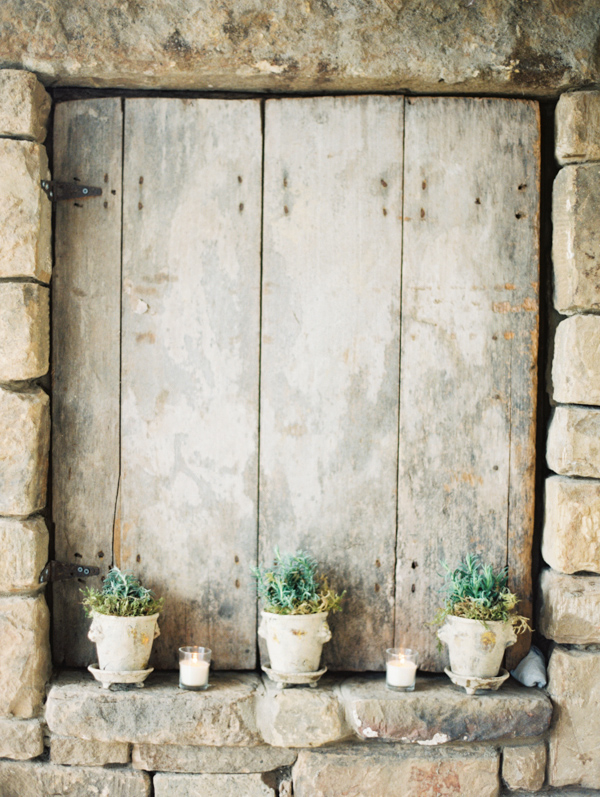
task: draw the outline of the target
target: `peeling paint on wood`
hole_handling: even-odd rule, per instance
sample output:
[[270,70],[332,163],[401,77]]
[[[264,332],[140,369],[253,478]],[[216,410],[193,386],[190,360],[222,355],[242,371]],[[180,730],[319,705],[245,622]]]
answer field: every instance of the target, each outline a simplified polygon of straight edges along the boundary
[[256,562],[258,435],[258,384],[260,285],[261,127],[259,103],[203,100],[133,99],[125,102],[123,283],[122,446],[120,565],[135,572],[167,599],[152,660],[156,667],[176,668],[179,645],[199,644],[211,648],[216,668],[251,668],[255,666],[256,600],[250,566]]
[[261,425],[260,561],[269,562],[276,544],[286,553],[300,547],[311,551],[331,575],[336,589],[348,588],[343,615],[331,617],[333,640],[324,647],[322,662],[337,669],[382,669],[385,649],[392,644],[397,440],[400,264],[401,255],[403,98],[348,97],[269,101],[266,108]]
[[[53,413],[52,454],[53,478],[53,517],[55,525],[55,556],[60,560],[98,565],[104,574],[112,560],[113,525],[119,474],[119,411],[122,119],[120,98],[106,98],[59,104],[56,109],[54,127],[55,155],[54,178],[61,181],[79,181],[103,187],[104,206],[99,198],[80,203],[67,201],[56,204],[55,263],[52,284],[53,339],[52,402]],[[85,666],[94,660],[94,645],[86,638],[89,624],[80,605],[82,582],[70,581],[53,584],[54,662],[62,666]],[[87,585],[99,586],[100,577],[87,579]]]
[[453,564],[467,553],[479,553],[498,567],[509,563],[512,587],[524,597],[523,613],[531,614],[531,539],[533,524],[534,429],[536,398],[539,168],[539,117],[536,103],[511,100],[410,98],[406,106],[405,164],[405,216],[415,219],[423,206],[424,220],[405,222],[403,255],[398,544],[396,583],[396,643],[419,649],[424,669],[441,670],[447,659],[437,651],[435,629],[427,626],[439,605],[440,560]]

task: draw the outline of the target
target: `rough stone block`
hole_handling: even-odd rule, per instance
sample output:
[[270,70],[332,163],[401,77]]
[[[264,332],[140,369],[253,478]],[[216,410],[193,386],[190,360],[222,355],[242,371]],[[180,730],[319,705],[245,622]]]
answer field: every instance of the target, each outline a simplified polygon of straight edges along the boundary
[[46,151],[41,145],[30,142],[0,139],[0,216],[2,223],[0,230],[0,277],[31,277],[48,283],[51,273],[51,203],[40,187],[40,180],[49,179]]
[[501,690],[481,697],[473,697],[454,687],[445,678],[419,679],[417,689],[411,693],[396,693],[386,689],[384,675],[347,679],[342,688],[348,719],[354,731],[360,738],[434,745],[455,741],[475,741],[540,735],[549,728],[552,712],[551,703],[542,692],[521,687],[515,684],[505,684]]
[[264,678],[264,690],[257,696],[257,723],[265,742],[276,747],[316,747],[343,739],[351,735],[351,730],[346,721],[343,703],[335,679],[322,679],[318,689],[305,688],[279,689],[271,680]]
[[554,275],[554,304],[559,313],[570,314],[582,311],[598,311],[600,305],[600,164],[585,164],[566,167],[559,172],[554,182],[552,219],[553,223],[553,237],[552,252]]
[[35,590],[39,588],[39,576],[48,559],[48,530],[42,517],[34,517],[26,520],[22,520],[10,518],[0,518],[0,560],[4,564],[0,570],[0,592],[14,592]]
[[2,663],[0,667],[0,716],[12,715],[16,717],[29,718],[35,715],[39,709],[45,695],[45,686],[50,673],[49,628],[49,613],[43,596],[22,598],[18,597],[0,598],[0,651],[2,651]]
[[574,406],[555,407],[549,428],[547,444],[547,464],[556,474],[596,478],[600,478],[600,410]]
[[44,141],[46,134],[46,128],[51,105],[51,98],[33,73],[21,70],[3,69],[0,73],[0,136],[29,139],[40,142]]
[[153,779],[154,791],[154,797],[243,797],[275,797],[276,793],[274,787],[267,785],[259,774],[244,775],[232,774],[202,774],[198,775],[184,774],[167,774],[157,773]]
[[551,476],[546,480],[545,495],[545,515],[542,542],[542,555],[547,564],[555,570],[564,573],[570,574],[582,571],[600,572],[600,480],[582,480],[559,476]]
[[44,750],[44,740],[43,727],[41,721],[36,719],[28,720],[23,720],[0,718],[0,758],[23,760],[34,758],[42,754]]
[[254,696],[260,682],[255,674],[217,673],[211,674],[211,689],[203,692],[192,692],[179,689],[177,673],[156,673],[150,676],[144,689],[123,692],[105,690],[86,673],[63,673],[50,688],[46,705],[46,720],[51,731],[56,734],[90,740],[158,744],[224,746],[252,746],[262,743],[256,728],[254,712]]
[[49,363],[49,289],[34,283],[0,283],[0,381],[27,380],[42,376],[48,371]]
[[590,788],[600,788],[600,751],[598,745],[600,734],[600,651],[569,650],[557,646],[552,653],[548,670],[549,679],[548,690],[555,707],[555,721],[550,735],[548,777],[550,786],[580,785]]
[[0,388],[0,438],[2,442],[2,453],[0,457],[0,515],[17,516],[27,516],[42,509],[46,502],[47,477],[50,430],[49,397],[43,390],[37,389],[20,392],[10,391]]
[[462,797],[496,797],[499,793],[499,754],[492,750],[414,748],[403,746],[349,746],[345,749],[300,751],[297,762],[293,769],[293,797],[331,797],[335,795],[352,795],[356,797],[398,797],[425,797],[429,795],[438,795]]
[[117,797],[150,797],[150,777],[145,773],[122,769],[101,769],[90,767],[65,767],[43,762],[16,762],[0,761],[0,796],[5,797],[47,797],[51,795],[60,795],[64,797]]
[[202,747],[192,746],[136,744],[133,748],[132,760],[134,768],[150,771],[235,774],[268,772],[281,767],[293,765],[298,754],[293,750],[275,748],[264,745],[253,747]]
[[556,402],[570,404],[600,405],[600,358],[598,354],[598,343],[600,339],[600,316],[592,315],[575,315],[562,321],[556,329],[552,370],[553,397]]
[[547,638],[563,644],[600,644],[600,576],[584,576],[566,575],[547,568],[541,574],[539,587],[540,591],[538,630]]
[[54,736],[51,737],[50,753],[52,764],[74,766],[104,766],[108,764],[124,764],[130,761],[130,745],[123,742],[106,742],[90,741],[74,738]]
[[593,161],[600,160],[600,93],[596,91],[579,91],[562,94],[557,105],[555,119],[555,140],[557,161],[562,164],[586,161]]
[[512,790],[521,789],[527,792],[535,792],[542,788],[545,779],[546,761],[546,746],[543,741],[538,744],[504,748],[502,759],[502,778],[507,786]]

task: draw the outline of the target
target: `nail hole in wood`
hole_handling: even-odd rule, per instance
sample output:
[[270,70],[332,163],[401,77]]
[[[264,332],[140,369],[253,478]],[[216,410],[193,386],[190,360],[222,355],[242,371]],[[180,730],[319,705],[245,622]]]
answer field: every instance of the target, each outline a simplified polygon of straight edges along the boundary
[[144,177],[142,176],[140,176],[139,179],[139,184],[142,185],[144,181]]
[[108,174],[106,174],[108,173],[104,174],[104,182],[107,183],[109,178],[108,179]]
[[381,179],[381,185],[385,188],[387,188],[388,187],[388,183],[383,179]]

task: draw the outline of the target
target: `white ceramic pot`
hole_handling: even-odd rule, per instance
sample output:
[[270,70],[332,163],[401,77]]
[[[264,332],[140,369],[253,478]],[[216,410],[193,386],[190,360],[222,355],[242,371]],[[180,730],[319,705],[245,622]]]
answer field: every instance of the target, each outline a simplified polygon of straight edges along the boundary
[[327,622],[328,612],[304,615],[280,615],[263,611],[258,632],[266,641],[271,668],[280,673],[304,673],[318,671],[323,644],[329,641],[332,635]]
[[448,646],[451,670],[458,675],[486,678],[498,676],[505,650],[516,642],[517,636],[510,622],[490,621],[484,623],[480,621],[449,615],[437,633],[439,639]]
[[157,621],[159,613],[148,616],[134,617],[124,617],[100,614],[93,612],[88,638],[96,644],[99,668],[111,672],[124,672],[146,669],[149,659],[154,639],[158,637],[160,633]]

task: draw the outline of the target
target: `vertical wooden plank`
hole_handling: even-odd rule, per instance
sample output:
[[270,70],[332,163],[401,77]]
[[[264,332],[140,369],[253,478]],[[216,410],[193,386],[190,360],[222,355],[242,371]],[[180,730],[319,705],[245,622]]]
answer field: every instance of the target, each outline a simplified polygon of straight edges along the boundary
[[263,317],[261,363],[261,449],[259,558],[264,564],[272,559],[274,545],[286,553],[298,548],[309,549],[331,574],[335,587],[349,590],[343,614],[332,618],[333,640],[324,647],[324,663],[339,670],[380,669],[393,636],[394,553],[396,521],[397,434],[401,221],[403,98],[361,97],[272,100],[266,102],[263,276]]
[[435,630],[427,626],[439,605],[440,560],[453,564],[470,551],[499,566],[510,563],[513,585],[529,597],[533,496],[534,438],[538,300],[539,121],[536,103],[512,100],[456,98],[411,98],[406,105],[405,150],[405,217],[403,255],[396,639],[420,650],[425,669],[442,669],[446,659],[436,649]]
[[[54,179],[71,182],[75,179],[103,188],[103,197],[80,202],[61,202],[56,205],[55,262],[52,284],[52,396],[53,418],[52,451],[53,479],[53,517],[55,524],[55,558],[99,566],[104,574],[112,561],[113,527],[119,476],[119,414],[122,116],[119,97],[68,102],[56,106],[54,130]],[[81,607],[80,582],[74,581],[54,584],[54,659],[57,666],[85,666],[94,660],[94,646],[87,638],[88,624]],[[95,578],[85,582],[98,586],[101,579]]]
[[213,648],[215,665],[221,668],[251,668],[255,666],[256,600],[250,565],[256,562],[257,443],[260,287],[260,235],[262,146],[260,108],[258,101],[136,99],[125,101],[125,137],[122,386],[122,449],[120,562],[167,598],[152,663],[163,668],[177,667],[177,646],[196,643]]

